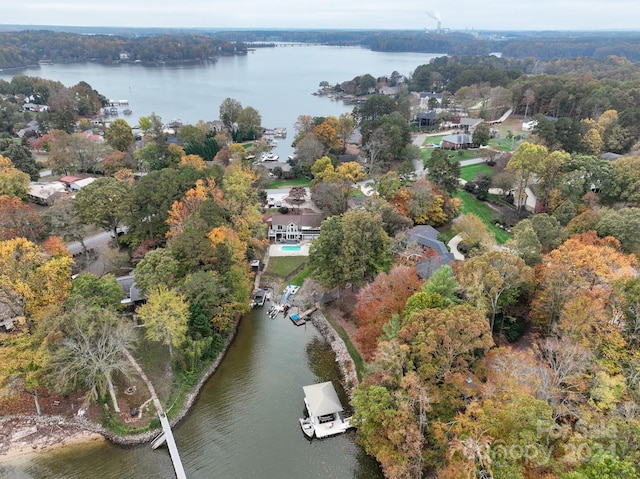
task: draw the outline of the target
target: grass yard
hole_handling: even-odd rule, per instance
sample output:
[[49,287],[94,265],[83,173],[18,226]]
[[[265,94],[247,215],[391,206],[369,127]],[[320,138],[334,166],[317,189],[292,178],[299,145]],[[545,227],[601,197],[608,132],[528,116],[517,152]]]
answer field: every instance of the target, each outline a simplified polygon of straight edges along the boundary
[[512,237],[503,230],[495,226],[495,216],[494,212],[486,203],[479,201],[471,194],[460,190],[456,196],[462,200],[461,214],[465,214],[470,213],[474,214],[480,218],[494,235],[498,243],[502,244]]
[[442,138],[443,138],[448,135],[444,134],[440,134],[442,135],[431,135],[427,136],[423,144],[423,145],[430,144],[437,144],[441,142]]
[[480,164],[472,165],[461,167],[461,178],[467,181],[473,181],[477,175],[477,174],[482,173],[492,174],[492,168],[484,163]]
[[297,285],[302,285],[306,279],[310,277],[312,272],[308,265],[304,265],[306,266],[290,280],[291,283]]
[[[484,151],[480,149],[471,149],[467,150],[448,151],[450,162],[457,161],[462,161],[486,156],[485,155]],[[426,165],[429,159],[434,148],[423,148],[421,150],[423,162]]]
[[293,274],[307,261],[307,257],[303,256],[278,256],[274,257],[270,257],[269,260],[267,269],[265,272],[266,275],[287,279]]
[[296,179],[278,179],[266,184],[263,189],[273,189],[290,188],[295,186],[310,187],[311,183],[310,179],[302,178]]

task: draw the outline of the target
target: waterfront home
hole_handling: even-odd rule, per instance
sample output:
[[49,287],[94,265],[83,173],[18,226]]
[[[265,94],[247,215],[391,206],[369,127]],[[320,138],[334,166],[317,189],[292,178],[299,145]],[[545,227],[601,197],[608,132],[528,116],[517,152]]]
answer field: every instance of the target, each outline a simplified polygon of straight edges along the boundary
[[137,287],[135,283],[135,278],[132,270],[128,275],[117,277],[116,280],[118,284],[125,294],[126,296],[122,301],[121,299],[121,304],[128,306],[143,302],[145,299],[142,295],[141,291]]
[[320,236],[320,227],[323,218],[322,214],[316,213],[304,213],[300,214],[277,214],[272,216],[268,221],[268,240],[275,242],[300,242],[304,240],[313,240]]
[[428,279],[440,266],[449,264],[454,261],[454,255],[450,253],[445,244],[438,239],[439,232],[434,228],[428,225],[420,225],[414,227],[407,232],[406,239],[406,244],[416,243],[424,253],[416,265],[416,272],[421,279]]

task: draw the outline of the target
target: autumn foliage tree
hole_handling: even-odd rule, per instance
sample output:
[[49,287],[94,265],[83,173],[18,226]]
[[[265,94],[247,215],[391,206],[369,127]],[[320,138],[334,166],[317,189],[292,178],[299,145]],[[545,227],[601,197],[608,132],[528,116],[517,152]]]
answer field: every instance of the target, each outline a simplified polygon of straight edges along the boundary
[[146,335],[150,340],[160,342],[169,347],[170,359],[174,359],[174,349],[182,345],[186,338],[188,317],[188,305],[183,296],[174,290],[169,289],[163,283],[151,291],[146,304],[137,309],[137,314],[144,323],[146,330]]
[[379,273],[373,282],[366,285],[358,293],[354,314],[358,322],[358,328],[357,339],[361,346],[360,351],[365,359],[370,359],[373,355],[377,346],[378,339],[383,332],[383,325],[390,320],[394,314],[401,314],[407,299],[419,289],[420,281],[414,268],[406,266],[395,266],[387,273]]
[[25,203],[15,196],[4,195],[0,195],[0,240],[4,240],[23,237],[33,242],[38,242],[42,240],[46,232],[45,223],[42,216],[37,213]]
[[0,195],[14,196],[21,199],[26,199],[30,180],[29,175],[17,169],[13,164],[10,159],[0,155]]
[[560,317],[567,301],[579,292],[591,290],[611,291],[613,281],[630,279],[637,264],[636,256],[623,254],[618,241],[611,237],[599,238],[594,231],[573,236],[543,258],[542,264],[538,267],[536,275],[536,291],[531,303],[531,315],[549,333]]
[[186,192],[182,199],[174,202],[171,207],[167,221],[169,226],[169,230],[166,235],[169,240],[173,239],[180,235],[184,228],[186,221],[191,217],[198,214],[205,200],[210,199],[221,203],[223,195],[219,188],[217,188],[214,178],[209,178],[206,182],[197,179],[195,187]]
[[490,327],[493,332],[497,314],[504,303],[504,299],[512,300],[514,296],[511,292],[516,292],[521,287],[531,281],[532,277],[531,270],[521,258],[508,251],[491,251],[466,260],[457,271],[457,277],[464,292],[469,301],[479,309],[485,311],[489,317]]

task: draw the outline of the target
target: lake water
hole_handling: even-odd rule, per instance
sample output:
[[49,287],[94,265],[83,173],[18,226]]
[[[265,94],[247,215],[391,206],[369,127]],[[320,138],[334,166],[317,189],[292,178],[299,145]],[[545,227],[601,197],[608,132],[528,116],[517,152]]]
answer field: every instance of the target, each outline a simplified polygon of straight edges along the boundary
[[[151,66],[132,64],[64,64],[44,65],[19,71],[18,73],[60,81],[66,86],[72,86],[83,80],[109,99],[128,99],[133,113],[130,117],[119,115],[133,125],[138,118],[155,112],[166,122],[176,118],[191,125],[201,119],[207,121],[219,119],[219,106],[225,98],[230,97],[240,101],[243,106],[252,106],[260,112],[263,126],[268,128],[285,127],[288,132],[287,140],[280,139],[275,151],[283,161],[293,152],[292,143],[295,122],[300,115],[320,116],[339,115],[352,109],[341,102],[311,95],[318,89],[321,80],[333,85],[366,73],[376,77],[388,75],[395,71],[408,76],[420,65],[439,55],[426,53],[397,53],[375,52],[357,47],[292,46],[258,49],[244,56],[220,58],[216,63]],[[16,71],[0,71],[0,77],[9,81]]]
[[[311,324],[297,327],[281,315],[274,319],[267,317],[268,304],[243,318],[236,338],[221,365],[202,391],[191,413],[175,430],[175,438],[187,476],[191,479],[230,478],[280,479],[285,478],[382,478],[377,465],[354,441],[355,431],[323,440],[307,440],[297,421],[305,413],[302,386],[328,380],[332,380],[339,390],[334,356],[327,344]],[[6,469],[0,464],[0,477],[21,478],[113,478],[150,479],[175,477],[168,451],[164,448],[153,451],[148,444],[127,448],[102,443],[71,447],[17,461]],[[342,404],[348,406],[346,398],[340,389]]]
[[[188,478],[259,479],[302,478],[381,478],[381,473],[376,464],[355,442],[355,432],[323,440],[307,441],[297,421],[304,411],[302,386],[331,379],[337,386],[334,355],[312,325],[297,327],[281,317],[271,321],[266,315],[266,309],[257,309],[242,320],[237,337],[218,370],[205,386],[191,413],[176,430],[176,440]],[[47,65],[18,72],[0,72],[0,77],[8,80],[17,73],[57,80],[70,87],[83,79],[110,99],[128,99],[134,114],[127,120],[134,124],[140,116],[156,112],[166,121],[177,118],[186,123],[217,119],[221,102],[228,97],[236,98],[245,106],[253,106],[261,113],[264,127],[287,127],[290,137],[279,142],[277,152],[283,159],[292,152],[293,125],[299,115],[324,116],[337,115],[352,110],[341,103],[311,95],[322,80],[334,84],[367,73],[377,76],[388,75],[394,71],[407,75],[437,55],[410,53],[378,53],[358,48],[305,46],[261,49],[242,57],[222,58],[215,64],[148,67],[139,65],[108,65],[92,64]],[[20,460],[0,467],[0,477],[23,478],[174,478],[170,457],[165,448],[153,452],[148,445],[125,449],[107,443],[69,448]]]

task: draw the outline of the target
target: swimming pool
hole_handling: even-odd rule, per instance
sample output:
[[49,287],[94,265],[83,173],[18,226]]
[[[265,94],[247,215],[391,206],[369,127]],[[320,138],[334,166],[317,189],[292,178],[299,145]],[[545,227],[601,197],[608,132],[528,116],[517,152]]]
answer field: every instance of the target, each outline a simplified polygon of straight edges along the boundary
[[280,248],[283,251],[299,251],[301,250],[301,246],[299,245],[281,245]]

